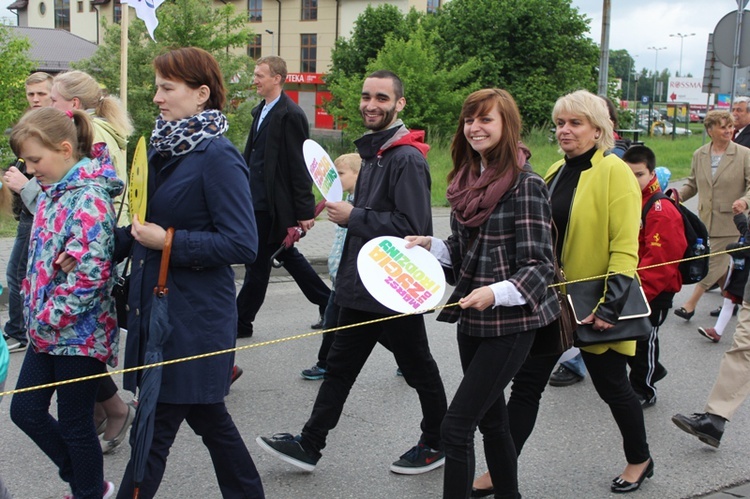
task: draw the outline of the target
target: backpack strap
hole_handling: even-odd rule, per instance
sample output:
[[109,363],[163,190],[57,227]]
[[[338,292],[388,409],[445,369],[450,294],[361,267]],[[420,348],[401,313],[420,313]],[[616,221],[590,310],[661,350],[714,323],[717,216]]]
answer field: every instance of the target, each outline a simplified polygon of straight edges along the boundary
[[651,197],[644,206],[642,210],[642,227],[645,227],[646,217],[647,214],[655,202],[660,199],[669,199],[671,202],[671,198],[660,191],[651,196]]

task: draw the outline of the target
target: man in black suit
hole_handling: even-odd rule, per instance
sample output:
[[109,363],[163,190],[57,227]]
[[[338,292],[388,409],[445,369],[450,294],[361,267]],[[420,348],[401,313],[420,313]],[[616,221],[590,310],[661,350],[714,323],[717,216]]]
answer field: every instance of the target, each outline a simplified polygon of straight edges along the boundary
[[[312,190],[312,180],[307,170],[301,145],[309,136],[309,125],[303,110],[282,91],[287,74],[286,62],[276,55],[259,59],[256,63],[253,82],[257,92],[263,99],[252,111],[253,121],[244,153],[244,157],[250,169],[250,183],[259,237],[258,255],[254,263],[247,266],[243,285],[237,298],[238,318],[238,337],[250,337],[253,333],[253,322],[264,300],[270,275],[272,254],[280,247],[289,227],[300,225],[305,232],[313,228],[315,202]],[[293,246],[276,256],[295,280],[307,299],[318,306],[320,316],[324,313],[331,292],[300,252]]]
[[750,105],[750,97],[743,96],[735,98],[732,108],[732,114],[734,119],[735,133],[733,141],[736,143],[750,148],[750,120],[750,109],[748,109],[748,105]]

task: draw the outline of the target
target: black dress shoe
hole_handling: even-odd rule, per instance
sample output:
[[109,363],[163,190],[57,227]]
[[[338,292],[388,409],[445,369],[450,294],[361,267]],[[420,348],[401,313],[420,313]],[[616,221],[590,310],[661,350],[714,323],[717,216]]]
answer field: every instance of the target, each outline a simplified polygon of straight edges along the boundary
[[644,480],[653,476],[654,472],[654,465],[653,458],[651,458],[646,468],[636,482],[630,482],[626,481],[620,477],[614,479],[611,485],[611,491],[614,493],[626,493],[636,491]]
[[[721,306],[716,309],[711,311],[710,314],[711,317],[718,317],[720,314],[722,308]],[[736,316],[738,311],[739,305],[735,304],[733,308],[733,311],[732,316]]]
[[673,423],[685,432],[696,436],[703,442],[714,447],[718,448],[723,434],[725,420],[719,416],[707,413],[694,413],[690,418],[679,413],[672,417]]
[[311,329],[318,330],[323,328],[323,317],[321,314],[317,322],[316,323],[311,325]]
[[561,364],[560,364],[558,369],[549,377],[549,385],[559,387],[570,386],[583,380],[584,378]]
[[690,320],[693,316],[695,312],[694,309],[692,312],[688,312],[684,307],[680,307],[674,310],[674,314],[686,320]]
[[472,487],[471,496],[469,497],[476,498],[485,497],[494,495],[494,487],[486,489],[477,489]]

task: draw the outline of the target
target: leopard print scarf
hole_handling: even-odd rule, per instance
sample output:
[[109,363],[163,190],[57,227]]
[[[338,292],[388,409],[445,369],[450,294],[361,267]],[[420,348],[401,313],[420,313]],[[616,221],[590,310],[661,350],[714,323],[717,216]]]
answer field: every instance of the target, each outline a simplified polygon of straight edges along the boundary
[[226,118],[220,110],[205,110],[197,114],[185,119],[173,121],[166,121],[158,117],[149,143],[163,156],[178,156],[187,154],[191,151],[204,139],[221,135],[227,131],[228,125]]

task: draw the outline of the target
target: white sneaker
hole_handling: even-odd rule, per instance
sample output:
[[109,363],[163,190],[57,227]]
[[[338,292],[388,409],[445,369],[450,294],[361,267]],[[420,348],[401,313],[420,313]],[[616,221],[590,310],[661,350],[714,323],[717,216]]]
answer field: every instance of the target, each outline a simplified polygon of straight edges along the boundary
[[28,348],[28,342],[19,340],[12,337],[5,337],[6,344],[8,349],[10,353],[24,351]]
[[115,487],[114,483],[109,481],[105,481],[104,483],[105,489],[104,487],[103,499],[109,499],[113,497],[115,492]]

